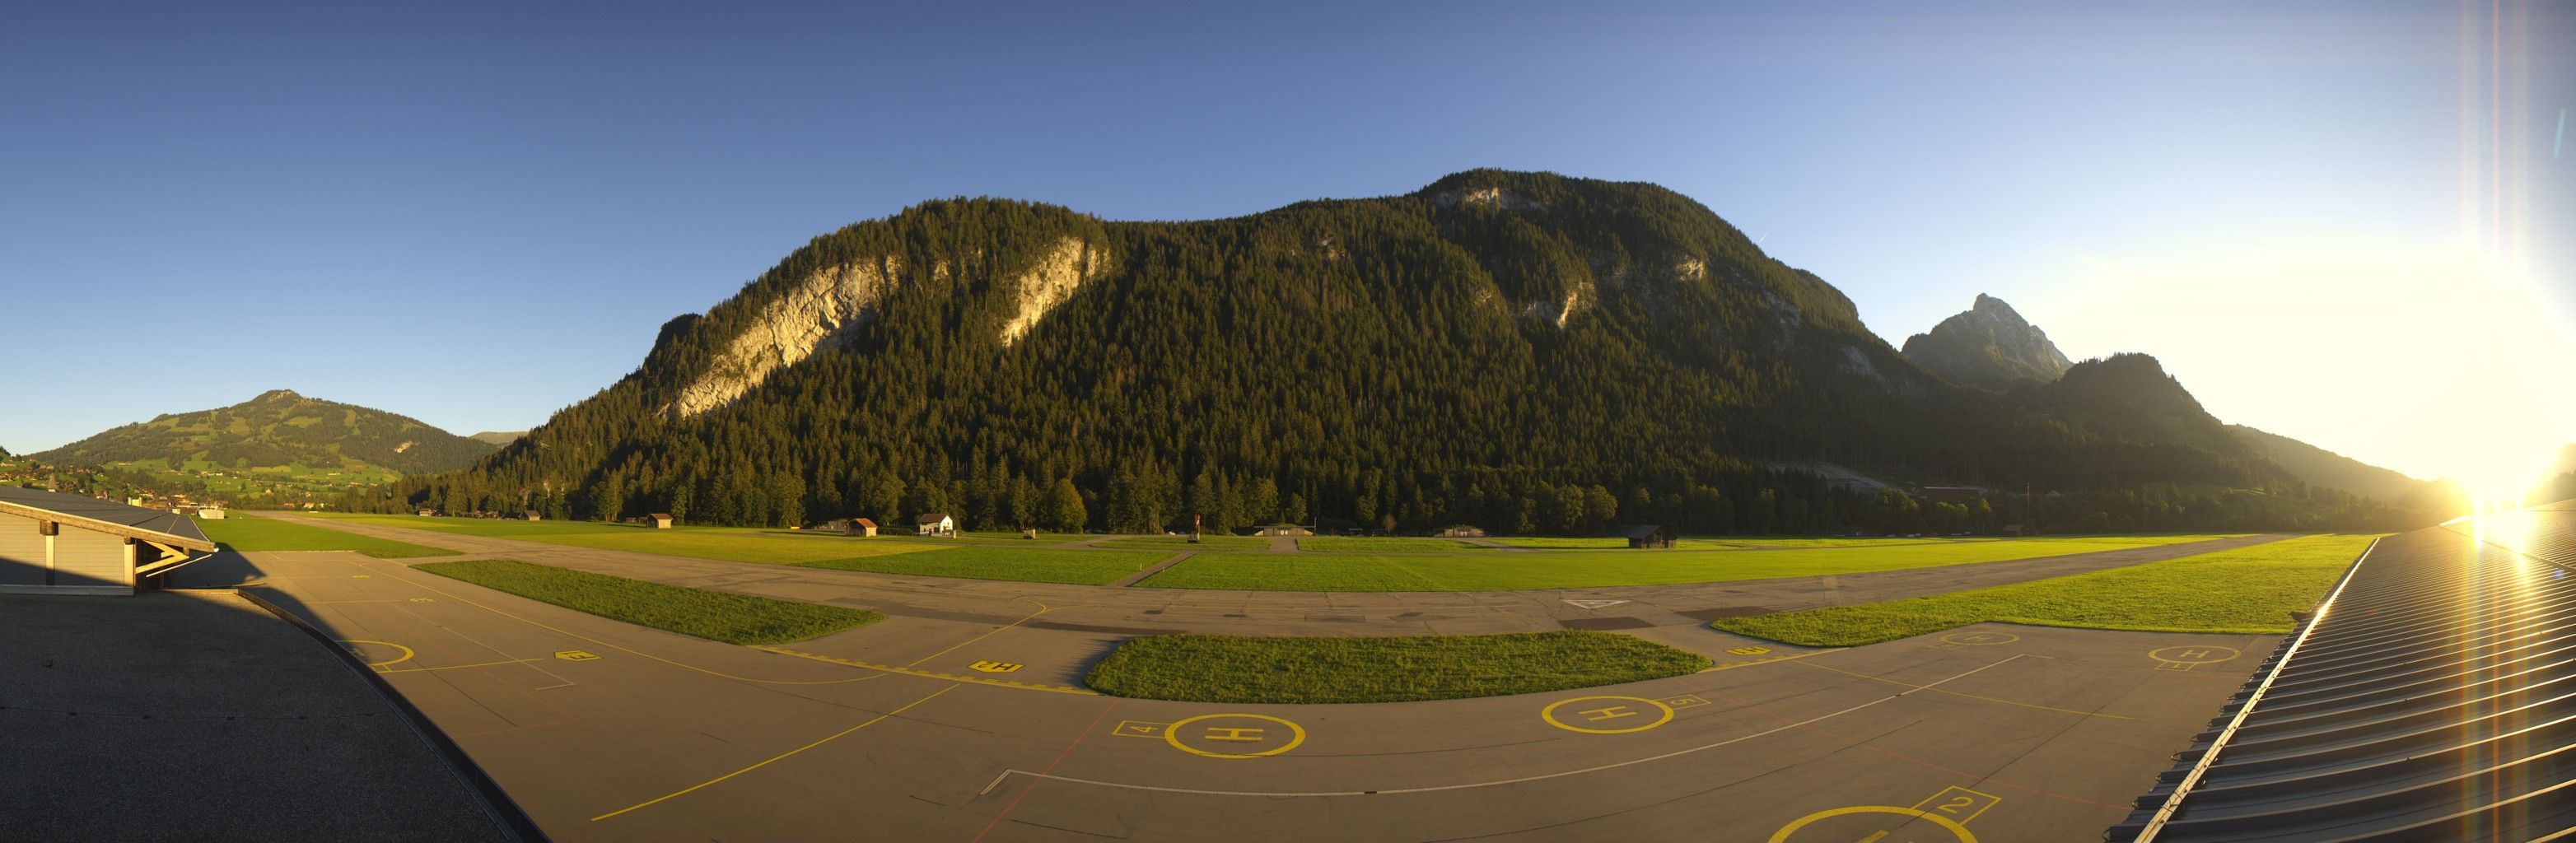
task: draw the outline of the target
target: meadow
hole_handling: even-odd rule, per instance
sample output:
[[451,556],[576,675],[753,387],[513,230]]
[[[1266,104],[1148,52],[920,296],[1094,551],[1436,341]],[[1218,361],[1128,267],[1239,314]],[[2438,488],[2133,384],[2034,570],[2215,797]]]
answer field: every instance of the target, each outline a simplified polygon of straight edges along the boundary
[[1323,704],[1435,700],[1542,692],[1625,683],[1692,673],[1712,666],[1709,658],[1626,635],[1569,630],[1498,635],[1397,637],[1262,637],[1207,635],[1146,636],[1128,639],[1090,672],[1085,684],[1107,695],[1153,699],[1221,703]]
[[772,645],[804,640],[883,620],[883,615],[870,611],[677,586],[509,560],[418,563],[417,570],[628,623],[723,642],[747,645]]
[[2207,534],[2093,538],[2082,540],[2030,539],[1968,542],[1915,543],[1893,546],[1768,548],[1721,550],[1629,550],[1545,553],[1473,553],[1408,556],[1213,553],[1197,555],[1138,584],[1146,587],[1283,591],[1457,591],[1516,590],[1710,582],[1851,573],[2002,561],[2204,540]]
[[1430,553],[1489,552],[1496,548],[1446,538],[1402,537],[1317,536],[1296,539],[1300,551],[1325,553],[1366,554],[1389,552],[1423,552]]
[[209,539],[235,551],[353,551],[380,558],[407,558],[447,555],[457,555],[457,551],[364,536],[273,519],[237,515],[231,518],[196,521]]
[[619,530],[604,532],[522,536],[525,540],[559,545],[768,564],[797,564],[838,559],[904,554],[947,552],[958,545],[919,541],[907,542],[816,533],[792,533],[746,528],[697,528],[684,530]]
[[1173,555],[1162,551],[1069,550],[1034,548],[959,547],[921,552],[803,562],[800,566],[881,573],[1104,586],[1136,573]]
[[2129,567],[1898,601],[1718,620],[1710,625],[1729,632],[1804,646],[1857,646],[1910,637],[1982,622],[2144,631],[2261,634],[2287,633],[2294,625],[2290,612],[2310,610],[2375,536],[2343,534],[2304,537]]
[[1109,548],[1162,549],[1174,552],[1190,550],[1215,551],[1258,551],[1269,546],[1271,539],[1263,537],[1206,535],[1200,543],[1191,543],[1186,536],[1139,536],[1114,539],[1098,542],[1096,546]]

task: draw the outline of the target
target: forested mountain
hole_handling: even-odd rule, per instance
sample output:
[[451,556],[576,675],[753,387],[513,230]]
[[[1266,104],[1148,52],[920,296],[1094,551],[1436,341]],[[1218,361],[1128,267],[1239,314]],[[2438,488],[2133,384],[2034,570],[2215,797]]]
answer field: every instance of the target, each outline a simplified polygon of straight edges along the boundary
[[1758,469],[1757,462],[1813,460],[1940,482],[2112,491],[2180,480],[2257,487],[2285,476],[2229,438],[2143,441],[2083,408],[2081,388],[2037,406],[1943,383],[1863,328],[1850,301],[1817,277],[1772,259],[1702,205],[1655,186],[1480,169],[1396,197],[1306,202],[1240,218],[1184,222],[1108,222],[1054,206],[996,199],[933,201],[816,238],[705,314],[671,319],[638,369],[465,471],[404,481],[348,501],[359,509],[544,510],[560,517],[601,518],[665,511],[706,523],[790,524],[858,513],[891,522],[927,509],[957,513],[969,525],[1165,529],[1204,514],[1214,528],[1280,519],[1416,529],[1462,522],[1515,531],[1584,529],[1616,520],[1662,522],[1697,530],[1781,531],[1927,523],[1911,502],[1836,490],[1814,477]]
[[314,399],[284,389],[269,391],[241,404],[208,410],[160,415],[147,422],[125,425],[31,457],[43,462],[97,465],[153,461],[166,468],[260,469],[294,466],[326,470],[387,470],[405,475],[458,469],[495,450],[493,446],[456,436],[410,418],[364,407]]
[[2010,305],[1999,299],[1979,293],[1971,309],[1947,318],[1925,334],[1908,337],[1901,351],[1906,358],[1953,383],[2001,392],[2026,384],[2044,385],[2055,382],[2072,364],[2040,329],[2024,320]]
[[526,431],[485,431],[472,434],[466,438],[497,446],[505,446],[512,442],[526,435]]
[[2241,425],[2230,425],[2228,429],[2260,454],[2299,479],[2314,485],[2333,488],[2386,501],[2395,501],[2420,492],[2426,483],[2398,472],[2364,463],[2297,440]]

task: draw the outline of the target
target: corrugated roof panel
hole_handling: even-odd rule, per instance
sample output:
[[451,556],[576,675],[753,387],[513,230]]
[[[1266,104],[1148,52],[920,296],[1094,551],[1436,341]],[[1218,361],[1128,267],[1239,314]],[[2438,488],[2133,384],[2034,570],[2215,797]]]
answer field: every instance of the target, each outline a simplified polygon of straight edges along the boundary
[[148,509],[80,495],[11,486],[0,486],[0,502],[133,529],[181,540],[175,543],[195,549],[212,550],[214,546],[192,518],[177,513]]
[[2281,646],[2126,819],[2105,834],[2107,840],[2170,843],[2213,841],[2523,841],[2548,839],[2576,828],[2576,576],[2576,501],[2392,536],[2377,543],[2348,571],[2313,621]]

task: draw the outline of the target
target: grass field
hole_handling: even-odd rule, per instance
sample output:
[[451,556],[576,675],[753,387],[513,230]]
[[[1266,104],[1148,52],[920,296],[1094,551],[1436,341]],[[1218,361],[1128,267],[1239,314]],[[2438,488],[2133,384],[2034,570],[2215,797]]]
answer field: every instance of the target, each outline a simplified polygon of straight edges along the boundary
[[230,518],[197,521],[208,538],[236,551],[306,551],[339,550],[355,551],[379,558],[401,558],[456,555],[457,551],[364,536],[273,519],[235,516]]
[[321,515],[332,520],[469,535],[508,538],[533,538],[538,536],[616,532],[646,532],[643,527],[602,522],[574,521],[527,521],[500,519],[343,514]]
[[1490,551],[1494,548],[1445,538],[1411,537],[1378,537],[1318,536],[1296,539],[1300,550],[1312,552],[1362,554],[1388,552],[1431,552]]
[[1414,701],[1509,695],[1610,685],[1692,673],[1712,666],[1708,658],[1626,635],[1570,630],[1499,635],[1400,637],[1264,637],[1197,635],[1148,636],[1129,639],[1092,669],[1085,682],[1096,691],[1116,696],[1217,703],[1308,704]]
[[[1898,538],[1801,537],[1730,537],[1726,538],[1681,538],[1676,543],[1676,549],[1743,549],[1841,547],[1881,547],[1995,540],[1990,538],[1944,537]],[[1538,549],[1625,549],[1625,539],[1613,537],[1556,537],[1534,536],[1499,538],[1494,541],[1508,546]],[[2131,537],[2115,537],[2124,541]]]
[[900,574],[1091,585],[1105,585],[1136,573],[1173,555],[1162,551],[1027,549],[971,546],[889,555],[797,563],[807,567]]
[[2286,633],[2294,627],[2289,612],[2309,610],[2374,537],[2367,535],[2327,535],[2306,537],[2128,567],[1915,599],[1720,620],[1711,626],[1730,632],[1805,646],[1855,646],[1905,638],[1986,621],[2123,630],[2261,634]]
[[413,566],[418,570],[624,622],[733,644],[762,645],[800,641],[883,620],[883,615],[869,611],[676,586],[509,560],[433,562]]
[[885,555],[938,552],[953,546],[930,542],[902,542],[824,534],[799,535],[749,528],[701,528],[684,530],[638,530],[522,536],[525,540],[561,545],[756,563],[792,564]]
[[1260,537],[1203,535],[1201,543],[1191,544],[1186,537],[1162,536],[1140,536],[1115,539],[1099,542],[1097,546],[1111,548],[1162,549],[1176,552],[1186,550],[1227,551],[1247,551],[1264,549],[1270,544],[1271,539]]
[[2079,541],[2032,539],[1842,548],[1703,550],[1630,550],[1530,554],[1488,552],[1442,555],[1396,556],[1211,553],[1196,556],[1139,583],[1146,587],[1299,591],[1453,591],[1516,590],[1710,582],[1849,573],[2002,561],[2202,540],[2209,535],[2107,538]]

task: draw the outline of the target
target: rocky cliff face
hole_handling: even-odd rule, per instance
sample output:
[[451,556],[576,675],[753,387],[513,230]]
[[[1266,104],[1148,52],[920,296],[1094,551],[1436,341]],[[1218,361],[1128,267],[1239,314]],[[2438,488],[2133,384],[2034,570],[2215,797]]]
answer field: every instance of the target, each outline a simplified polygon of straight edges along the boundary
[[2024,383],[2045,384],[2055,382],[2072,364],[2039,328],[2025,321],[2007,302],[1981,293],[1970,310],[1945,319],[1928,333],[1910,336],[1901,350],[1905,357],[1954,383],[2002,392]]
[[877,302],[898,284],[904,266],[900,258],[888,256],[874,260],[827,267],[806,277],[803,282],[761,308],[759,317],[700,375],[680,391],[670,408],[673,415],[682,419],[724,405],[766,381],[773,371],[799,362],[827,343],[846,341],[856,329],[877,318]]

